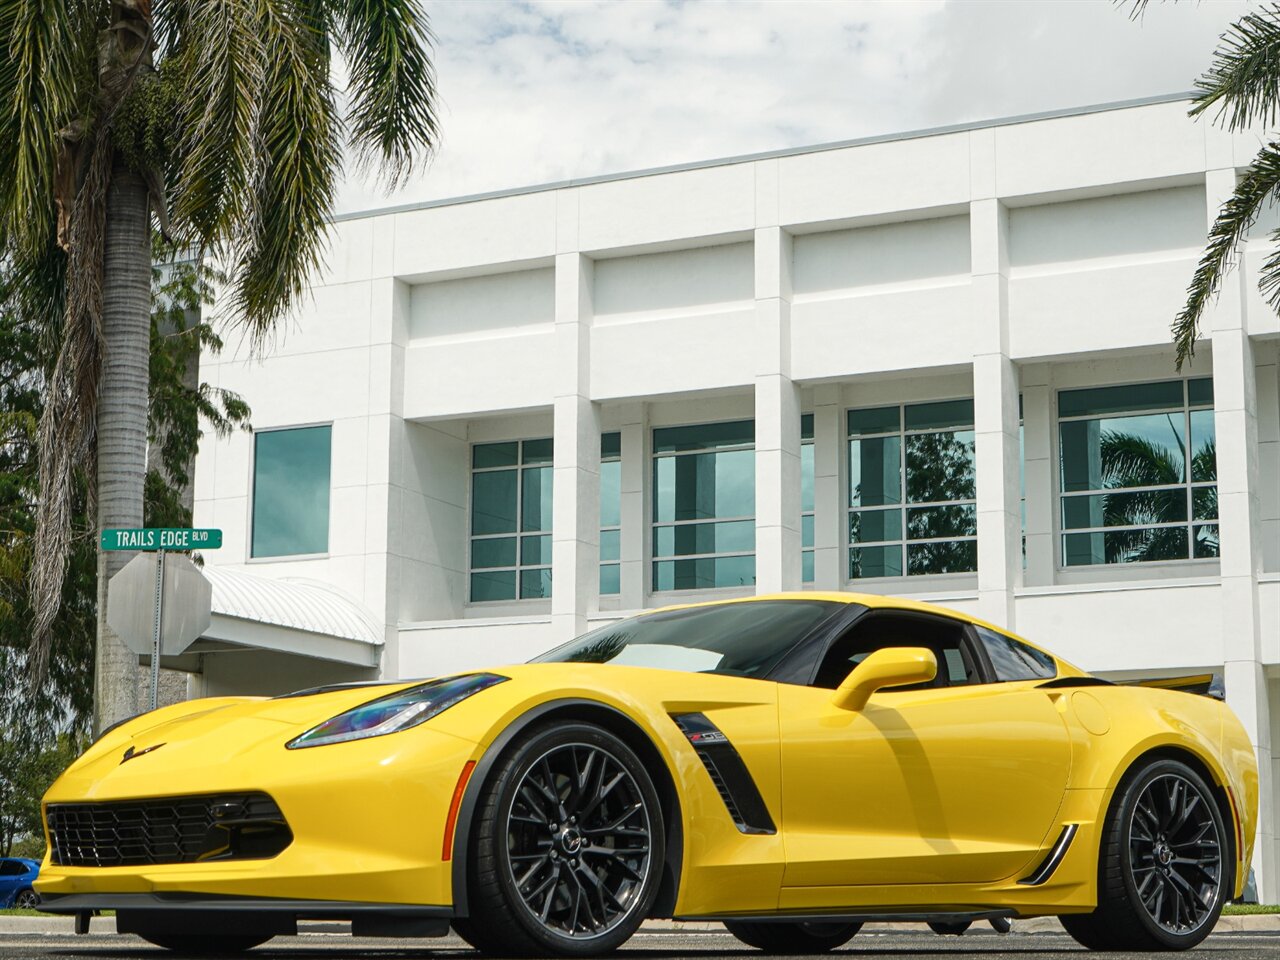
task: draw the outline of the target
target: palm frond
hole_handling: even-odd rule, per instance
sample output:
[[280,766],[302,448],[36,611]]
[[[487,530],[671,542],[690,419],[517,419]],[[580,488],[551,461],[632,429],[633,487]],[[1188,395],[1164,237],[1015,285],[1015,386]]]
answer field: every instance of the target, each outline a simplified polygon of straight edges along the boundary
[[[71,217],[72,244],[67,269],[65,318],[56,362],[48,380],[39,430],[39,471],[41,498],[37,512],[34,560],[31,567],[32,636],[31,662],[36,678],[43,678],[54,640],[53,630],[62,606],[66,573],[76,537],[74,522],[78,476],[86,474],[91,499],[95,491],[96,431],[102,348],[101,308],[102,298],[102,245],[113,154],[105,128],[98,129],[85,178]],[[88,512],[94,513],[92,498]]]
[[416,0],[329,0],[335,25],[335,39],[349,70],[347,125],[360,169],[378,169],[389,188],[398,185],[437,147],[439,132],[436,114],[437,95],[431,53],[433,39],[426,14]]
[[255,346],[261,346],[277,320],[288,312],[302,295],[309,277],[320,267],[326,247],[328,221],[341,165],[341,128],[329,78],[330,61],[327,36],[280,14],[265,18],[261,26],[266,68],[260,96],[263,102],[255,137],[259,152],[252,185],[253,202],[235,236],[242,248],[233,271],[233,310],[246,327]]
[[1130,433],[1119,431],[1104,431],[1100,439],[1100,452],[1104,488],[1121,490],[1125,488],[1177,484],[1184,481],[1184,465],[1181,457],[1175,459],[1165,446]]
[[1273,4],[1244,15],[1229,27],[1222,37],[1210,67],[1196,82],[1198,92],[1189,115],[1197,116],[1215,107],[1217,120],[1225,119],[1229,130],[1238,131],[1258,124],[1273,125],[1280,114],[1280,4]]
[[7,246],[15,244],[35,253],[44,246],[48,210],[52,209],[62,133],[91,101],[96,34],[107,4],[99,2],[45,2],[41,0],[0,0],[0,109],[0,166],[9,182],[0,194],[0,240]]
[[[1263,148],[1238,182],[1233,193],[1224,203],[1209,233],[1208,242],[1187,291],[1187,300],[1171,325],[1178,369],[1194,356],[1196,340],[1205,308],[1219,290],[1223,279],[1234,263],[1238,246],[1255,222],[1264,203],[1275,203],[1280,185],[1280,142],[1273,141]],[[1268,286],[1273,303],[1280,302],[1280,263],[1274,255],[1268,262],[1263,281]]]
[[176,47],[171,61],[163,68],[176,74],[184,111],[180,121],[181,132],[175,160],[173,216],[186,240],[211,245],[229,225],[244,220],[251,200],[251,177],[259,161],[256,131],[263,100],[268,56],[262,35],[258,5],[235,0],[207,0],[199,3],[180,5],[181,25],[168,24],[170,36],[166,42]]

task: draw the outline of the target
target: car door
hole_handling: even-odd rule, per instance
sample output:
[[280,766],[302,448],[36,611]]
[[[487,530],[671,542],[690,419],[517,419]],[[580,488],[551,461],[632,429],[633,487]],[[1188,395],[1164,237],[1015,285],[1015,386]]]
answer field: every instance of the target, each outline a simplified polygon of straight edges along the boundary
[[[847,662],[830,651],[814,680],[827,686],[781,685],[779,698],[786,863],[783,888],[850,887],[865,885],[993,882],[1029,870],[1053,829],[1069,775],[1070,753],[1067,730],[1048,691],[1036,689],[1038,682],[991,683],[989,664],[966,624],[922,615],[875,612],[877,630]],[[877,691],[861,711],[836,708],[831,689],[860,657],[880,646],[930,646],[939,660],[939,678],[926,687]],[[789,906],[805,906],[804,896],[788,896]],[[851,630],[867,629],[861,619]]]
[[26,865],[22,861],[9,859],[0,860],[0,905],[6,906],[11,903],[27,873]]

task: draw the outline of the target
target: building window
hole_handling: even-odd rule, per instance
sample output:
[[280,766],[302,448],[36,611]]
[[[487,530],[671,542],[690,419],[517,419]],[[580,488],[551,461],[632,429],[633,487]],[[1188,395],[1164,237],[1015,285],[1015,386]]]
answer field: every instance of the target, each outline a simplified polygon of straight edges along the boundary
[[802,543],[801,558],[803,583],[814,583],[815,463],[814,430],[814,414],[804,414],[801,418],[801,438],[800,457],[801,479],[801,527]]
[[251,556],[257,558],[323,554],[328,550],[331,452],[331,425],[264,431],[255,434]]
[[755,480],[754,421],[748,420],[658,429],[654,430],[652,565],[652,588],[657,591],[749,586],[755,584]]
[[849,410],[847,417],[849,452],[849,579],[969,572],[976,571],[976,488],[972,399]]
[[614,432],[601,435],[600,468],[600,547],[599,592],[603,596],[620,594],[620,573],[621,445],[620,433]]
[[472,449],[471,546],[470,600],[477,602],[551,597],[552,513],[552,439],[475,444]]
[[1212,379],[1205,378],[1061,391],[1058,396],[1062,565],[1077,566],[1211,558],[1218,557],[1216,466]]

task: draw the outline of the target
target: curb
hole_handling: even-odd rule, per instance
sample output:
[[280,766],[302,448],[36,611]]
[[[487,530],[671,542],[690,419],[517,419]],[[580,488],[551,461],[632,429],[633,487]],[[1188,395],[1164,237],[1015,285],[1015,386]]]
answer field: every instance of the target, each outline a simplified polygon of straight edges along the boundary
[[[0,935],[45,935],[62,936],[73,935],[73,922],[71,917],[50,916],[46,917],[0,916]],[[1225,916],[1219,919],[1214,933],[1280,933],[1280,914],[1260,915]],[[683,922],[667,920],[649,920],[641,928],[642,933],[665,934],[712,934],[725,932],[721,924],[710,922]],[[1058,920],[1052,916],[1014,920],[1012,933],[1019,935],[1044,934],[1066,934]],[[865,934],[923,933],[928,929],[919,923],[869,923],[863,928]],[[300,926],[301,934],[346,934],[350,929],[346,923],[304,921]],[[90,926],[90,933],[102,935],[115,933],[114,917],[93,917]],[[996,936],[985,923],[978,923],[969,935]]]

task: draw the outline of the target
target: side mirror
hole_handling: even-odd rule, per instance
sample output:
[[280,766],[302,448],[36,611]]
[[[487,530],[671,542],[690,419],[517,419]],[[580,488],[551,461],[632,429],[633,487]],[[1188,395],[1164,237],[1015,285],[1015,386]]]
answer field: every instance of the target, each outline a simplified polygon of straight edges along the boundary
[[927,648],[911,647],[888,647],[874,651],[847,676],[834,693],[831,701],[840,709],[858,711],[864,707],[871,694],[880,689],[931,682],[937,674],[937,662],[934,653]]

